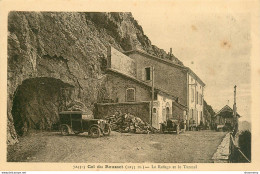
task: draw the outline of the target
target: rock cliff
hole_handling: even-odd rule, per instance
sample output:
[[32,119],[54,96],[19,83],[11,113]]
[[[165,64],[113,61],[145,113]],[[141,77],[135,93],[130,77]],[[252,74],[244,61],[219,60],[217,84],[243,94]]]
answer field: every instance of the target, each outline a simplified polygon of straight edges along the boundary
[[8,16],[8,104],[8,123],[7,138],[8,144],[13,144],[17,142],[17,134],[20,136],[24,135],[31,129],[40,129],[47,130],[56,128],[56,124],[58,120],[58,106],[63,102],[77,101],[84,104],[91,111],[95,102],[102,101],[106,96],[106,92],[103,80],[105,77],[107,47],[112,46],[121,51],[127,51],[133,49],[141,49],[152,55],[164,58],[168,58],[179,64],[183,64],[175,57],[169,58],[165,51],[154,46],[144,33],[142,28],[133,17],[131,13],[91,13],[61,12],[57,13],[49,12],[10,12]]

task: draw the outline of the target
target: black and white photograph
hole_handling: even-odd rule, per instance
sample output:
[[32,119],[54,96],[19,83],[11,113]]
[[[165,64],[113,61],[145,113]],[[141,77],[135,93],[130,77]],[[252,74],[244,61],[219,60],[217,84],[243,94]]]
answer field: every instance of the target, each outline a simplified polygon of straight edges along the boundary
[[[5,40],[6,44],[6,54],[2,59],[6,61],[5,75],[5,81],[3,95],[6,106],[1,125],[5,125],[5,161],[6,165],[55,164],[69,164],[72,170],[202,170],[199,165],[223,165],[227,169],[234,163],[242,163],[248,171],[251,164],[255,170],[259,153],[254,151],[252,144],[259,137],[259,129],[251,125],[259,120],[254,113],[260,113],[254,108],[259,91],[253,90],[258,83],[260,70],[256,70],[253,60],[259,60],[253,50],[259,51],[259,45],[255,45],[258,34],[253,32],[257,25],[251,25],[256,14],[251,11],[257,3],[242,1],[235,3],[239,8],[231,3],[222,6],[212,5],[220,1],[210,1],[211,10],[201,11],[198,4],[189,1],[187,8],[178,8],[180,1],[157,1],[145,4],[144,1],[128,1],[132,8],[109,10],[100,9],[58,10],[10,9],[5,16],[6,26]],[[257,77],[253,76],[256,71]]]

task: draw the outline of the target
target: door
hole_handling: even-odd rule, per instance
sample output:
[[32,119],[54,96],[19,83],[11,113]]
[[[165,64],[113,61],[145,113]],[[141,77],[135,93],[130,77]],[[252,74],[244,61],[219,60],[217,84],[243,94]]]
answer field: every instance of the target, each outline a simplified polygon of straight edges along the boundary
[[170,111],[169,107],[166,107],[166,120],[170,119]]
[[160,128],[158,116],[157,109],[155,108],[153,108],[152,121],[152,126],[157,129],[159,129]]
[[162,118],[163,120],[161,121],[165,122],[166,120],[166,109],[164,107],[162,110]]
[[82,131],[82,115],[80,114],[71,114],[72,128],[73,131],[80,131],[78,132]]

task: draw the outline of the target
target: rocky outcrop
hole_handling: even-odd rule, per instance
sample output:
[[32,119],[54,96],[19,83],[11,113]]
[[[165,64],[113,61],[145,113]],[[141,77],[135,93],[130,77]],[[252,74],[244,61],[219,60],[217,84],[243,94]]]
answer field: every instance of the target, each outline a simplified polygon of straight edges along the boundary
[[62,90],[68,88],[67,97],[71,100],[82,102],[90,111],[93,107],[94,103],[102,101],[106,96],[106,89],[103,81],[105,77],[107,47],[112,46],[121,51],[127,51],[133,49],[141,49],[151,54],[164,58],[168,58],[179,64],[183,64],[178,59],[171,57],[164,51],[151,44],[151,41],[145,36],[141,26],[137,22],[130,13],[73,13],[31,12],[10,12],[8,18],[8,114],[8,123],[7,138],[8,144],[14,144],[17,140],[17,133],[22,136],[31,129],[44,129],[48,130],[54,126],[58,119],[58,106]]

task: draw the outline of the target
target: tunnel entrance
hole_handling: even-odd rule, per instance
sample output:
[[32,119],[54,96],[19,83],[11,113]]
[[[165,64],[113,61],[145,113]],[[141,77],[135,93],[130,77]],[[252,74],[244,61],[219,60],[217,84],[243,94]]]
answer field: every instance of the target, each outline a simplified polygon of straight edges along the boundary
[[53,130],[58,129],[58,123],[59,119],[58,117],[58,113],[66,103],[65,102],[71,97],[72,93],[74,87],[73,86],[58,79],[43,77],[38,78],[33,78],[24,80],[22,84],[18,86],[15,92],[13,102],[12,110],[12,114],[14,122],[15,129],[18,135],[21,136],[25,133],[32,129],[41,130]]

